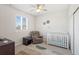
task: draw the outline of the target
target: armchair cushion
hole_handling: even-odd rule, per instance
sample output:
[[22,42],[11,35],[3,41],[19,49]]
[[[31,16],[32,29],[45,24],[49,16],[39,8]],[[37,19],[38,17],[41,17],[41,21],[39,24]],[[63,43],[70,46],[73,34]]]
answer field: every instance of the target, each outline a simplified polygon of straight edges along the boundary
[[39,31],[32,31],[30,34],[33,40],[33,43],[42,43],[43,41],[43,36],[40,36],[40,35]]

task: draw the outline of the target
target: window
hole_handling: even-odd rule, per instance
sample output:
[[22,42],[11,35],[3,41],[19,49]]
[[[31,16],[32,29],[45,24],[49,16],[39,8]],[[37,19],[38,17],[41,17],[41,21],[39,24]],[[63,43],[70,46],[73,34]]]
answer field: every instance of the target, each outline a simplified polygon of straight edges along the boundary
[[16,29],[19,30],[24,30],[28,29],[28,19],[25,18],[27,17],[21,16],[16,16]]

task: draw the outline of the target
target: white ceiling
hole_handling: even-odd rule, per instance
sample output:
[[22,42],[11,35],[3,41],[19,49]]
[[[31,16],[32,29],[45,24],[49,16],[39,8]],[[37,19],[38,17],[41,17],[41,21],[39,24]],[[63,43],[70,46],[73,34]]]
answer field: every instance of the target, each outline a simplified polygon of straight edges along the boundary
[[25,12],[36,16],[41,14],[50,13],[58,12],[59,10],[59,12],[62,11],[67,11],[69,6],[70,5],[64,4],[45,4],[44,9],[46,9],[48,10],[40,13],[37,13],[33,6],[36,6],[32,4],[12,4],[11,6]]

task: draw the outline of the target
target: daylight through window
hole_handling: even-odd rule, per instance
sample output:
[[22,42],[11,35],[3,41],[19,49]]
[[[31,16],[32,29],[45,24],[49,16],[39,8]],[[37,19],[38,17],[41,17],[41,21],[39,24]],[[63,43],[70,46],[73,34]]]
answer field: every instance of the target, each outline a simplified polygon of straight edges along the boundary
[[28,18],[27,20],[25,16],[16,16],[16,29],[19,30],[24,30],[28,29]]

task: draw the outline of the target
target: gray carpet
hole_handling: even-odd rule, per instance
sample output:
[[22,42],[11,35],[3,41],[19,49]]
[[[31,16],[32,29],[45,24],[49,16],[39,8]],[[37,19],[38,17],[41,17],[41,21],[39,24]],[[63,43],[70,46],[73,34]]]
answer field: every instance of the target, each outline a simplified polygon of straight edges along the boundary
[[15,54],[17,55],[29,55],[29,54],[23,51],[19,51],[19,52]]

